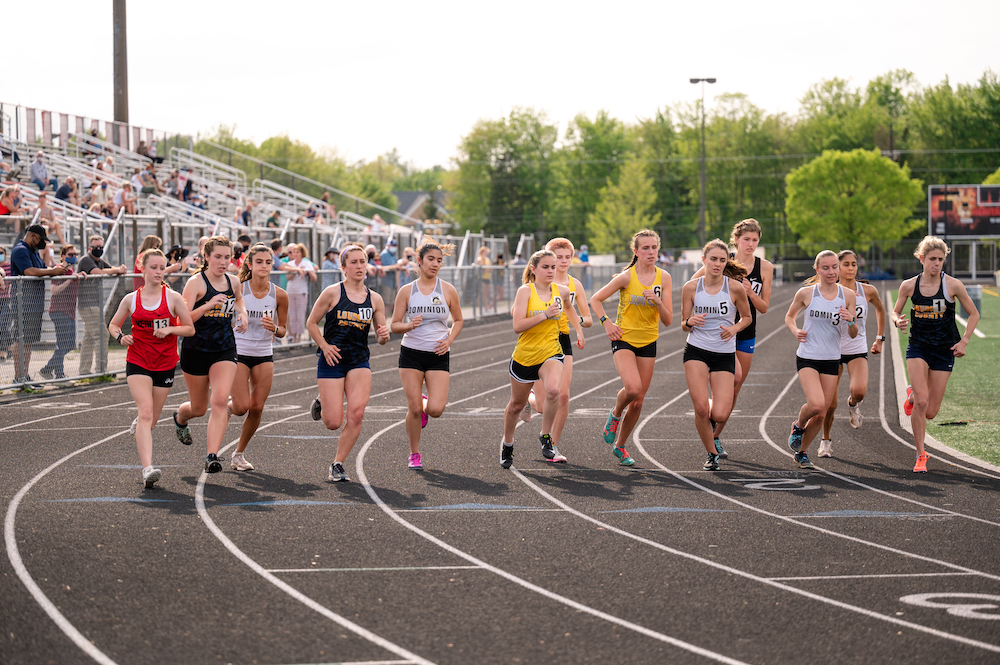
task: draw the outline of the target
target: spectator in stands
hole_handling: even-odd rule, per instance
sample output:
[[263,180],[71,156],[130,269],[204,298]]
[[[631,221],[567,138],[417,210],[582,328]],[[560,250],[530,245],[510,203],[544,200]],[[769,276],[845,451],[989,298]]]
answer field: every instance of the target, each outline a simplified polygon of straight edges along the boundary
[[[15,383],[27,383],[31,380],[29,372],[32,346],[41,339],[41,324],[45,298],[45,280],[31,280],[15,282],[13,297],[17,297],[20,290],[21,303],[16,315],[12,317],[14,323],[13,338],[14,365],[16,374]],[[11,264],[14,276],[40,277],[63,275],[68,268],[64,263],[50,268],[46,268],[39,252],[45,249],[48,239],[45,229],[38,225],[32,225],[27,230],[23,238],[14,247],[11,259]]]
[[[0,215],[17,215],[21,213],[20,206],[20,185],[12,185],[5,188],[0,196]],[[8,224],[13,224],[13,222],[8,222]]]
[[182,200],[190,203],[193,197],[196,193],[194,180],[189,175],[185,178],[181,201]]
[[589,252],[587,244],[581,244],[577,254],[582,268],[584,287],[585,290],[590,291],[592,287],[592,279],[591,272],[589,268]]
[[252,218],[252,213],[253,209],[256,205],[256,202],[252,199],[248,199],[245,207],[242,214],[242,224],[248,227],[252,226],[253,221]]
[[51,281],[51,293],[49,314],[54,326],[56,335],[56,346],[48,362],[38,372],[43,378],[64,378],[64,357],[76,347],[76,323],[75,319],[77,303],[78,280],[86,278],[86,273],[79,272],[73,273],[78,260],[78,250],[72,243],[61,247],[61,263],[67,266],[66,276],[72,277]]
[[84,332],[82,341],[78,374],[82,376],[97,371],[104,371],[105,367],[102,341],[108,334],[104,322],[103,312],[104,304],[104,280],[101,275],[124,275],[127,271],[125,264],[114,268],[102,258],[104,250],[104,239],[99,234],[89,238],[89,252],[79,261],[79,271],[92,276],[78,286],[78,312],[84,324]]
[[328,222],[332,224],[337,217],[337,211],[336,206],[330,203],[330,192],[325,192],[321,198],[322,203],[325,208],[325,212]]
[[135,192],[141,192],[143,188],[142,174],[143,170],[140,166],[134,166],[130,181]]
[[283,248],[283,242],[280,238],[276,238],[270,242],[273,258],[270,281],[277,286],[285,289],[286,281],[286,277],[285,273],[291,272],[302,273],[300,269],[289,265],[284,259]]
[[40,223],[45,227],[48,232],[54,232],[57,240],[60,246],[65,245],[61,224],[57,221],[54,210],[48,206],[46,192],[40,192],[38,196],[38,205],[31,212],[33,218],[37,211]]
[[117,215],[118,209],[124,207],[126,214],[133,215],[137,214],[136,200],[138,199],[138,195],[133,189],[132,182],[122,182],[122,189],[118,190],[113,197],[112,202],[114,207],[112,215]]
[[157,176],[156,165],[150,162],[147,167],[144,178],[145,186],[151,186],[154,188],[154,192],[158,194],[163,194],[166,192],[166,188],[160,183]]
[[226,197],[233,199],[238,199],[239,197],[238,193],[236,192],[234,183],[228,183],[226,187],[226,191],[225,193]]
[[[379,258],[382,269],[385,274],[397,271],[397,258],[396,254],[397,248],[397,242],[395,238],[391,238],[387,243]],[[395,287],[396,283],[395,276],[392,276],[391,285]]]
[[281,224],[280,219],[280,213],[275,209],[269,216],[266,221],[266,226],[269,228],[280,228]]
[[164,158],[157,156],[157,140],[152,140],[148,150],[148,157],[156,163],[162,163]]
[[53,175],[51,178],[44,161],[44,155],[43,151],[39,151],[36,155],[36,160],[31,166],[30,171],[31,181],[41,190],[45,190],[46,187],[51,185],[53,191],[56,191],[59,187],[57,179]]
[[[368,268],[367,269],[369,277],[383,277],[385,274],[381,267],[381,263],[377,249],[373,244],[368,244],[365,248]],[[377,288],[378,283],[376,282],[375,287]]]
[[192,273],[199,272],[203,261],[203,251],[204,247],[209,240],[209,236],[200,236],[198,243],[198,250],[196,254],[188,257],[185,262],[186,264],[187,272]]
[[89,207],[91,211],[111,217],[115,215],[117,211],[114,209],[113,196],[111,192],[107,181],[102,180],[92,189],[91,200]]
[[305,219],[309,221],[315,221],[317,214],[317,205],[315,201],[311,201],[304,215]]
[[188,202],[192,206],[199,209],[206,210],[204,202],[200,194],[196,193],[192,193]]
[[140,140],[138,147],[136,149],[136,153],[143,156],[149,156],[149,149],[144,140]]
[[13,168],[11,164],[0,160],[0,175],[7,176],[10,174]]
[[182,201],[186,200],[184,196],[187,189],[188,179],[188,175],[191,169],[185,168],[181,168],[178,173],[177,186],[177,198]]
[[332,271],[339,271],[340,267],[337,261],[338,251],[336,247],[329,247],[326,252],[321,267],[323,271],[330,271],[332,272],[325,272],[322,276],[322,290],[336,283],[338,279],[338,274]]
[[399,287],[405,286],[416,278],[418,269],[414,249],[408,246],[404,248],[402,256],[397,263],[398,277]]
[[172,170],[167,181],[165,194],[167,197],[178,198],[179,190],[179,172],[176,170]]
[[248,252],[253,243],[252,239],[249,235],[243,234],[238,237],[237,242],[242,245],[243,249],[243,253]]
[[286,289],[289,301],[288,312],[288,325],[289,343],[297,343],[305,332],[305,327],[310,281],[316,282],[317,278],[314,265],[308,258],[308,252],[306,246],[301,243],[294,243],[288,246],[289,258],[288,265],[296,270],[289,272]]
[[63,201],[71,205],[80,207],[80,198],[75,178],[69,175],[61,186],[60,186],[55,195],[55,200]]
[[235,209],[233,219],[233,223],[238,226],[243,226],[243,220],[242,216],[243,208],[238,206]]

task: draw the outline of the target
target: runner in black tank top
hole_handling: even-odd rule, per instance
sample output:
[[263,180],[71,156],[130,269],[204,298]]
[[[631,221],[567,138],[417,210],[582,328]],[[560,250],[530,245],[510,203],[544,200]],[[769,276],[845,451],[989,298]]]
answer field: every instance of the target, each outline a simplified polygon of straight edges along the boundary
[[[927,235],[913,252],[923,265],[922,273],[901,283],[891,319],[896,327],[906,332],[911,323],[902,313],[908,298],[911,303],[912,328],[906,354],[906,360],[910,381],[904,403],[904,412],[911,417],[911,424],[918,456],[913,472],[927,472],[927,456],[924,449],[927,421],[937,415],[956,359],[966,355],[966,347],[980,318],[979,313],[962,282],[945,274],[943,268],[949,249],[942,239]],[[964,336],[959,336],[955,321],[955,300],[961,302],[964,310],[969,314]],[[922,288],[934,292],[928,296]]]
[[186,282],[183,295],[195,327],[195,335],[182,343],[181,365],[190,400],[180,405],[173,416],[178,439],[187,446],[193,442],[188,422],[192,419],[203,415],[211,408],[206,439],[207,447],[205,471],[213,474],[222,470],[222,464],[217,457],[228,422],[228,404],[233,381],[236,373],[236,343],[232,327],[235,316],[237,331],[246,331],[248,318],[237,278],[227,272],[232,257],[232,243],[227,237],[216,236],[209,239],[203,250],[203,269]]
[[[759,297],[763,286],[761,275],[761,261],[760,257],[754,256],[753,268],[749,272],[746,279],[750,281],[752,290]],[[752,323],[737,334],[737,342],[748,340],[755,341],[756,335],[756,330],[757,310],[753,305],[751,300],[750,306]],[[736,324],[740,322],[740,314],[737,312]]]
[[[306,328],[319,349],[317,368],[317,382],[320,395],[313,403],[311,413],[315,420],[322,419],[328,430],[336,430],[343,426],[338,442],[336,457],[331,465],[328,479],[337,482],[348,481],[343,464],[360,435],[363,414],[369,398],[372,381],[369,365],[368,333],[374,321],[377,341],[383,345],[389,340],[389,329],[386,324],[384,303],[380,295],[367,288],[364,283],[367,273],[367,257],[363,247],[351,243],[340,253],[340,260],[344,281],[326,288],[320,295],[307,319]],[[319,321],[326,317],[324,332],[320,334]],[[347,400],[346,415],[344,407],[345,395]]]

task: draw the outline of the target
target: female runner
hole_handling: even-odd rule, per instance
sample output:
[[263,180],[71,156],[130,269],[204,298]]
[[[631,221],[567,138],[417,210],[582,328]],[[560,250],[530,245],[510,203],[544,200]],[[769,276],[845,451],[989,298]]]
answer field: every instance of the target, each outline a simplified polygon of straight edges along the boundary
[[[918,456],[913,472],[927,473],[927,456],[924,449],[927,421],[937,415],[956,359],[964,356],[980,316],[963,283],[943,272],[944,262],[950,250],[943,240],[927,235],[913,253],[923,265],[923,272],[901,283],[894,309],[891,315],[894,325],[905,333],[910,328],[910,337],[906,353],[907,368],[911,384],[908,388],[904,411],[910,417]],[[955,322],[955,299],[961,303],[968,316],[965,335],[960,337]],[[901,314],[908,297],[911,301],[912,328],[909,320]]]
[[[133,431],[142,467],[142,478],[145,488],[151,488],[162,476],[162,470],[152,467],[152,428],[157,421],[172,386],[178,358],[176,337],[188,337],[196,333],[190,313],[181,295],[168,288],[163,281],[167,266],[166,258],[160,249],[151,249],[143,253],[140,264],[144,281],[143,287],[125,296],[122,300],[108,327],[109,333],[127,348],[126,363],[127,384],[139,410]],[[124,336],[121,327],[130,315],[132,324],[132,333]]]
[[[814,262],[816,277],[807,281],[807,285],[798,290],[785,316],[786,327],[795,335],[799,342],[796,358],[798,377],[807,401],[801,408],[797,419],[793,422],[788,444],[801,468],[814,468],[806,452],[812,440],[820,429],[825,415],[836,392],[841,353],[840,320],[847,321],[849,337],[854,338],[858,333],[855,315],[856,297],[854,292],[837,284],[840,264],[836,254],[828,249],[818,254]],[[804,328],[796,327],[796,317],[803,309],[805,313]]]
[[236,372],[237,352],[232,319],[236,315],[236,331],[242,333],[247,329],[248,320],[240,286],[236,276],[227,272],[232,253],[232,244],[229,238],[222,236],[213,236],[204,245],[201,267],[185,284],[183,296],[190,310],[195,329],[195,334],[182,340],[181,365],[190,398],[175,411],[174,420],[177,437],[184,445],[191,445],[193,441],[188,423],[190,419],[204,415],[211,404],[207,435],[207,454],[205,466],[206,473],[216,473],[222,470],[222,463],[217,457],[228,422],[228,401]]
[[259,426],[265,402],[271,390],[274,368],[272,339],[285,337],[289,305],[288,297],[285,291],[270,282],[273,254],[269,246],[257,242],[245,255],[238,277],[242,285],[242,294],[249,320],[247,331],[236,334],[237,358],[236,373],[231,392],[229,411],[231,415],[241,416],[247,413],[236,450],[232,453],[231,466],[234,470],[251,471],[254,467],[245,457],[245,449]]
[[730,258],[727,244],[719,239],[714,239],[705,245],[703,251],[704,275],[686,283],[682,290],[682,330],[689,332],[683,358],[685,375],[695,414],[695,426],[707,453],[704,470],[718,470],[721,448],[713,432],[712,422],[722,425],[728,420],[735,398],[734,382],[738,333],[748,327],[752,320],[747,294],[742,287],[747,270]]
[[[627,269],[613,278],[609,283],[591,297],[590,304],[612,343],[615,365],[623,383],[603,431],[604,441],[614,447],[613,452],[623,467],[635,464],[624,446],[641,413],[642,405],[653,375],[660,321],[668,327],[672,320],[672,284],[670,275],[656,267],[660,244],[658,235],[653,230],[641,230],[632,237],[631,246],[634,256]],[[620,294],[616,321],[611,321],[605,314],[602,303],[616,291]]]
[[[373,321],[376,327],[376,338],[379,344],[388,343],[390,332],[385,320],[384,303],[380,295],[367,288],[364,283],[367,272],[367,258],[364,247],[358,244],[349,244],[341,251],[340,260],[344,281],[325,289],[318,298],[307,320],[306,328],[318,348],[317,379],[319,396],[313,406],[314,419],[317,411],[328,430],[343,429],[338,441],[336,457],[330,468],[328,479],[337,482],[349,481],[343,464],[360,435],[363,415],[370,396],[372,377],[369,361],[368,335]],[[319,321],[325,317],[324,332],[319,331]],[[347,400],[346,423],[343,403],[345,395]]]
[[[544,248],[554,252],[556,259],[556,271],[554,282],[569,289],[569,306],[564,308],[559,320],[559,339],[564,359],[564,365],[557,411],[552,427],[553,444],[558,445],[568,416],[568,412],[573,362],[573,349],[569,333],[571,324],[576,333],[577,345],[581,350],[586,346],[582,328],[592,326],[592,319],[586,296],[582,283],[570,276],[568,271],[575,253],[574,245],[567,238],[555,238],[548,242]],[[536,400],[534,389],[528,396],[528,401],[521,413],[521,419],[526,422],[530,421],[532,408],[541,413],[544,406]],[[536,387],[542,391],[541,382],[536,382]]]
[[[408,406],[405,426],[410,445],[408,469],[423,469],[422,458],[419,448],[421,429],[426,426],[429,417],[440,417],[446,405],[449,387],[450,347],[463,328],[463,319],[457,291],[454,286],[437,277],[445,256],[452,253],[454,245],[441,246],[427,237],[417,249],[418,278],[401,287],[396,296],[390,328],[391,332],[403,335],[400,349],[399,372]],[[421,393],[425,382],[427,387],[426,394]],[[453,324],[448,328],[449,315]]]
[[[860,404],[866,395],[868,380],[868,370],[866,321],[872,308],[877,316],[877,336],[870,350],[872,354],[881,354],[884,337],[885,312],[876,287],[869,284],[857,281],[857,255],[851,250],[843,250],[837,254],[840,265],[840,285],[855,292],[856,302],[857,337],[851,338],[846,322],[841,321],[841,356],[837,385],[846,365],[850,378],[849,419],[851,427],[856,429],[861,426]],[[819,458],[832,458],[832,442],[831,435],[835,412],[838,402],[836,390],[825,416],[823,426],[823,434],[818,453]]]
[[554,444],[551,435],[552,425],[556,415],[563,370],[563,355],[559,340],[559,318],[569,294],[568,289],[555,283],[556,257],[552,251],[543,248],[532,255],[524,269],[521,285],[516,293],[512,308],[513,328],[519,335],[510,363],[511,396],[504,413],[504,428],[501,453],[501,466],[506,469],[513,464],[513,436],[518,417],[527,401],[532,385],[541,380],[545,396],[540,440],[543,458],[550,461],[565,461]]

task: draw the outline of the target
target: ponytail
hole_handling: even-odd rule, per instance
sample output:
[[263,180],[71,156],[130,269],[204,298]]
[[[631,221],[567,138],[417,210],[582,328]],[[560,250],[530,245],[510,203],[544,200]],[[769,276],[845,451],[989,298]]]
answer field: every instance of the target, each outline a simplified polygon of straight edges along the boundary
[[535,278],[534,269],[543,257],[549,256],[555,258],[555,253],[547,249],[543,249],[537,251],[531,255],[527,264],[524,269],[522,276],[522,284],[535,283]]

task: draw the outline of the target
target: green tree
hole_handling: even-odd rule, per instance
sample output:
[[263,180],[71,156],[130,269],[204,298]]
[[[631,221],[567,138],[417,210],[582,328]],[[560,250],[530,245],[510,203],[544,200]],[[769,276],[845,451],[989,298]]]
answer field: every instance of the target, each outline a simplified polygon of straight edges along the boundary
[[639,158],[645,165],[645,172],[649,175],[656,193],[656,202],[653,210],[661,215],[661,232],[665,246],[685,244],[696,235],[696,218],[691,215],[692,210],[697,210],[697,198],[692,209],[690,196],[691,188],[685,179],[685,172],[678,154],[678,133],[669,110],[658,110],[652,118],[640,120],[638,124],[629,129]]
[[1000,185],[1000,168],[999,168],[991,174],[984,180],[982,184],[987,185]]
[[875,240],[891,244],[924,227],[925,221],[911,219],[913,208],[925,198],[921,180],[910,179],[908,167],[899,165],[881,155],[880,151],[857,149],[849,152],[828,151],[788,174],[786,212],[789,227],[799,235],[799,245],[809,253],[826,248],[866,251]]
[[644,228],[653,228],[659,221],[661,214],[649,212],[655,207],[657,194],[652,181],[645,173],[643,163],[633,159],[625,163],[621,170],[617,184],[608,178],[605,186],[599,191],[600,199],[594,211],[588,216],[586,226],[590,241],[590,252],[595,253],[614,253],[620,260],[630,255],[629,243],[634,233]]

